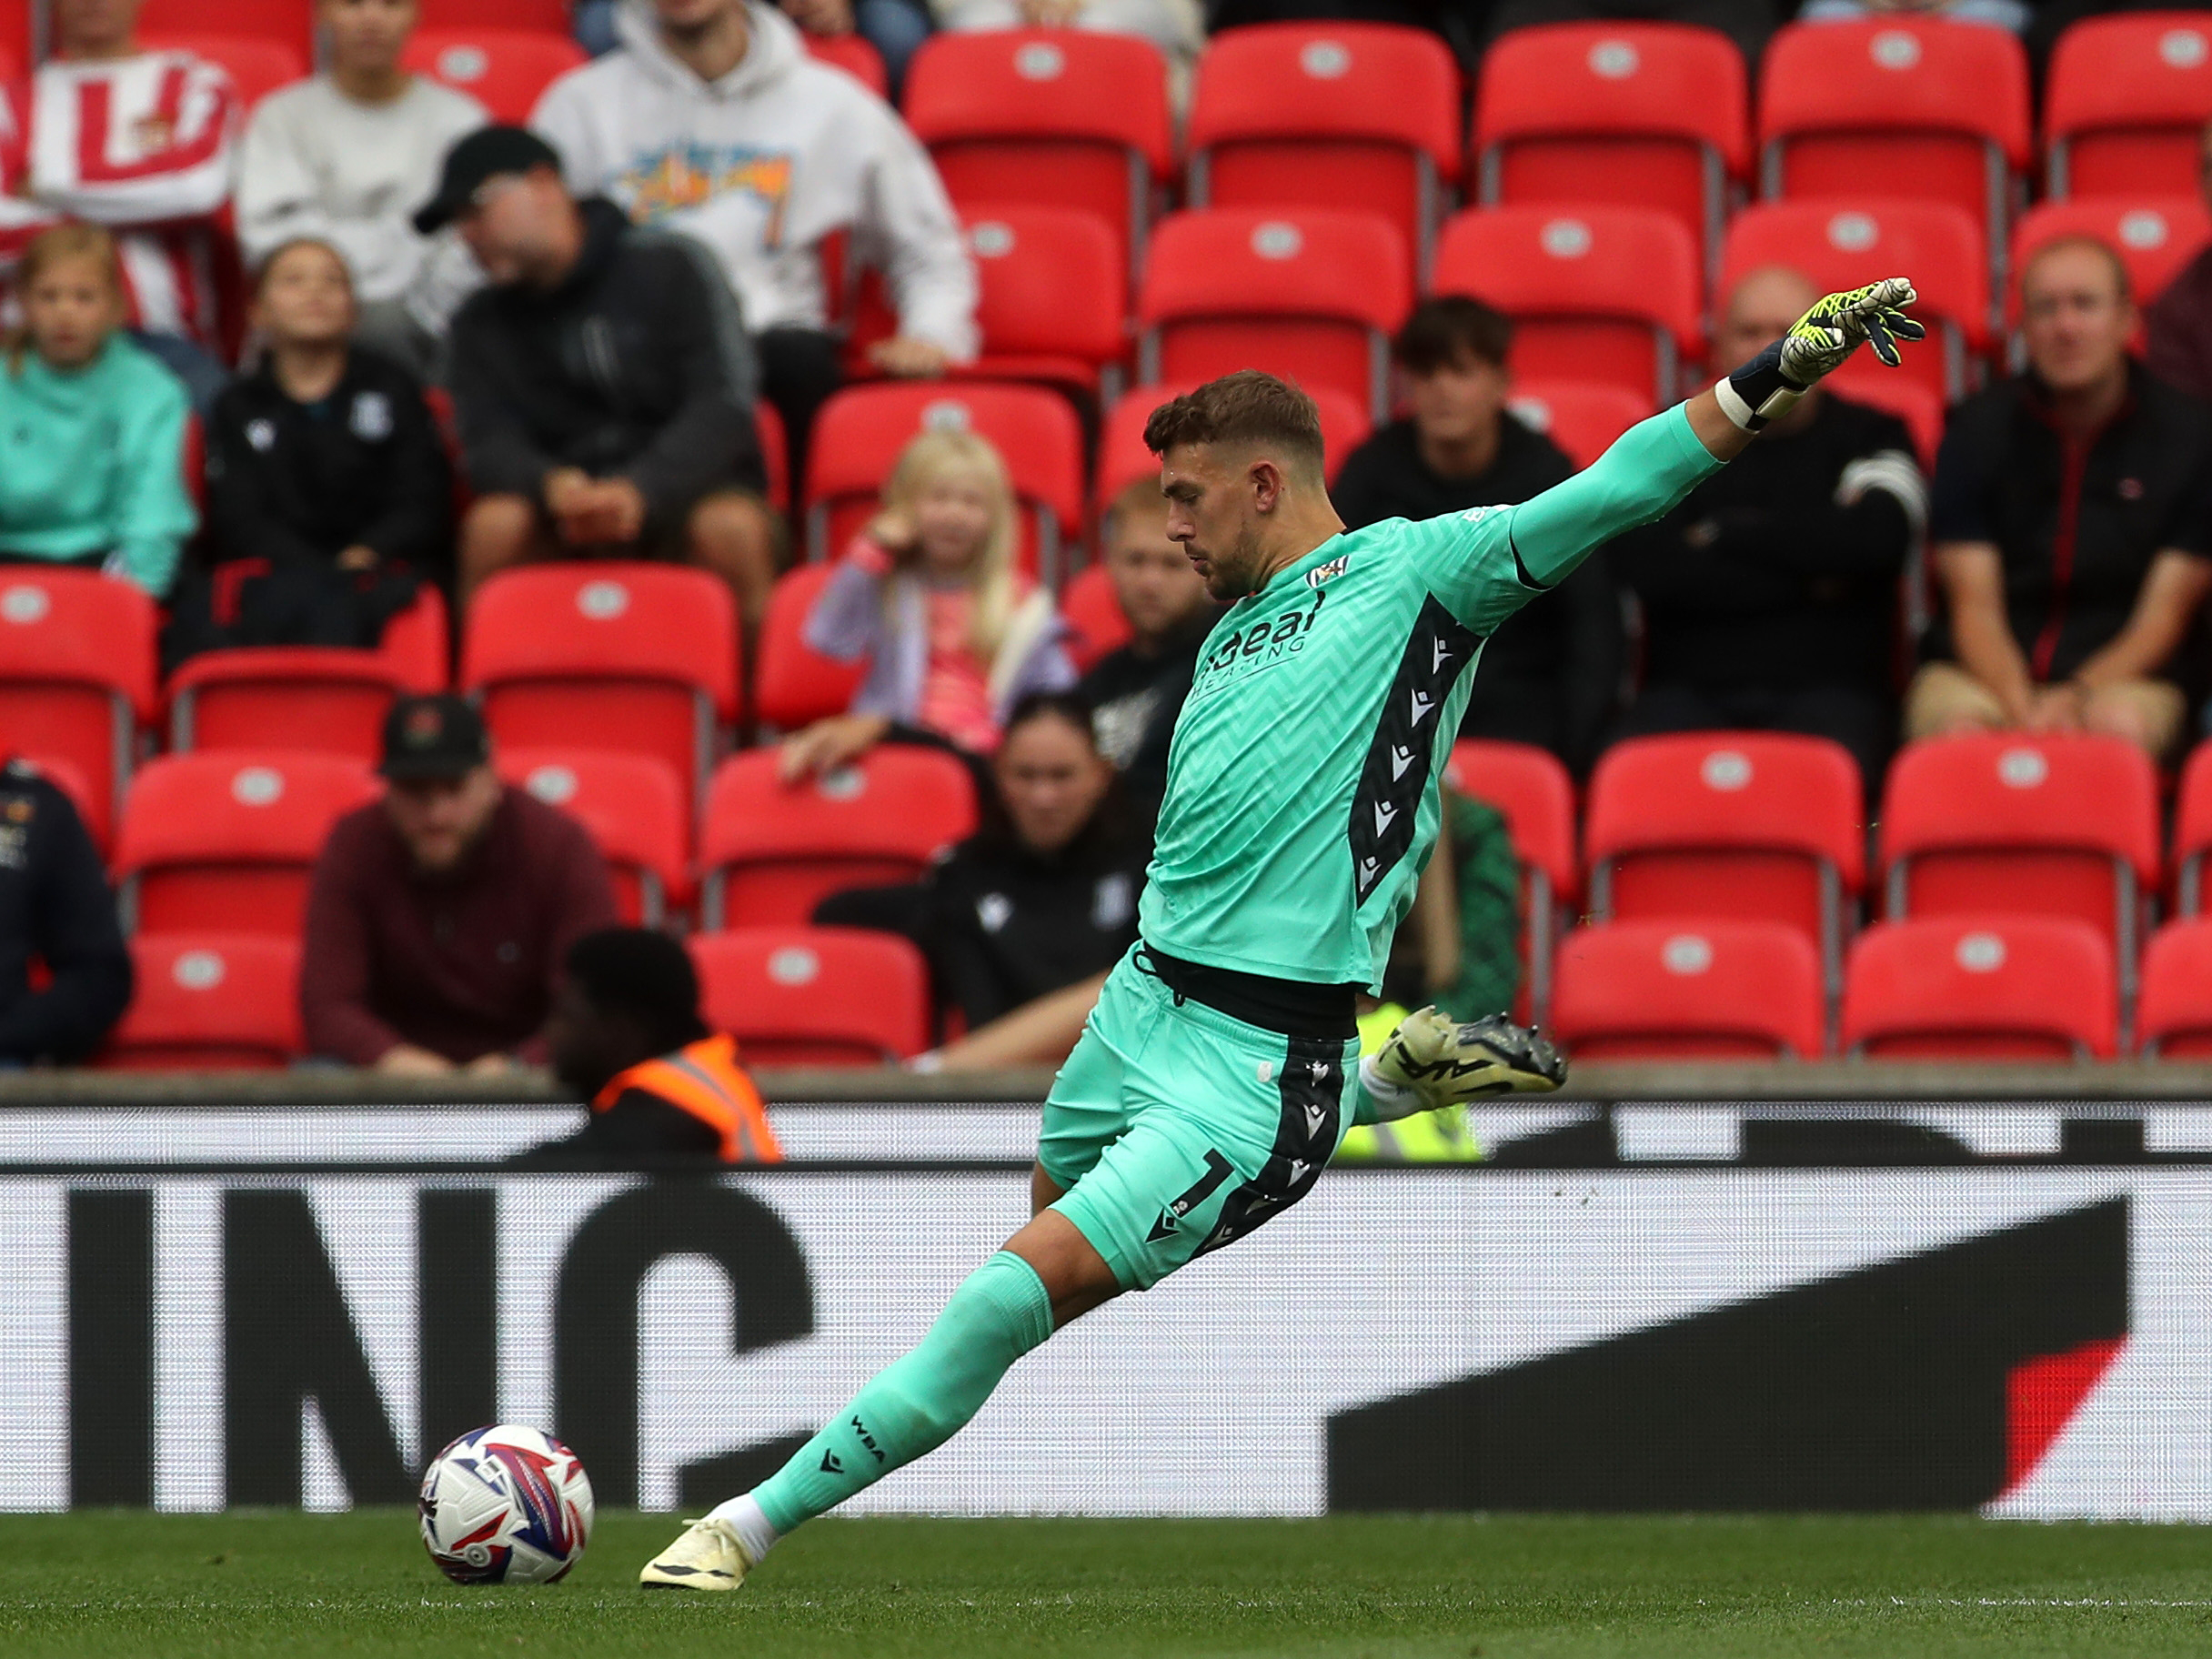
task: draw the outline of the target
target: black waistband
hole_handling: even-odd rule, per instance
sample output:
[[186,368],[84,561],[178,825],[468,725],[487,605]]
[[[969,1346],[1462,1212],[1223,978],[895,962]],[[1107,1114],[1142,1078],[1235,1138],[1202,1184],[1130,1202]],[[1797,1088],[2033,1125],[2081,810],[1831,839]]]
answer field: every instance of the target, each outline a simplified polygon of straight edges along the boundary
[[1248,1024],[1292,1037],[1341,1041],[1356,1036],[1356,985],[1317,983],[1285,980],[1194,963],[1141,943],[1133,959],[1140,970],[1159,978],[1179,1000],[1189,998]]

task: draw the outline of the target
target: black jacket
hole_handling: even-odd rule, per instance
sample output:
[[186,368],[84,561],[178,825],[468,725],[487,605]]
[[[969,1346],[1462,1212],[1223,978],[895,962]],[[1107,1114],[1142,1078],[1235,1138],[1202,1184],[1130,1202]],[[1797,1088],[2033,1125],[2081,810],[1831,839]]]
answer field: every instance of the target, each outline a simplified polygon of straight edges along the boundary
[[1906,427],[1893,416],[1826,393],[1804,430],[1769,433],[1694,489],[1671,513],[1610,543],[1614,574],[1640,598],[1645,618],[1645,683],[1718,692],[1755,687],[1777,692],[1846,686],[1885,699],[1890,696],[1898,585],[1915,528],[1925,519],[1926,499]]
[[1128,789],[1148,813],[1155,811],[1165,792],[1169,751],[1173,729],[1194,678],[1198,651],[1220,612],[1210,608],[1155,654],[1141,653],[1134,644],[1124,646],[1100,659],[1083,677],[1077,689],[1093,707],[1096,740],[1101,752],[1119,769]]
[[[2001,554],[2008,620],[2036,681],[2062,681],[2124,629],[2155,556],[2167,548],[2201,556],[2212,549],[2212,411],[2130,363],[2128,397],[2115,418],[2086,445],[2070,441],[2051,423],[2038,383],[2027,374],[1980,392],[1951,411],[1938,458],[1930,524],[1933,540],[1994,543]],[[1931,654],[1946,658],[1953,650],[1946,628],[1931,638]]]
[[[77,1061],[96,1048],[127,1007],[133,986],[133,971],[100,858],[68,797],[25,763],[16,760],[0,768],[0,1059],[23,1064],[40,1059]],[[47,989],[34,992],[29,984],[29,966],[35,956],[52,975]]]
[[566,282],[547,293],[511,284],[481,289],[464,305],[453,323],[451,379],[468,480],[478,492],[540,497],[544,477],[563,465],[578,467],[596,477],[626,476],[645,496],[652,534],[675,531],[698,498],[721,486],[765,487],[751,412],[758,370],[734,298],[705,248],[681,234],[636,229],[613,203],[592,197],[579,204],[586,230],[583,251]]

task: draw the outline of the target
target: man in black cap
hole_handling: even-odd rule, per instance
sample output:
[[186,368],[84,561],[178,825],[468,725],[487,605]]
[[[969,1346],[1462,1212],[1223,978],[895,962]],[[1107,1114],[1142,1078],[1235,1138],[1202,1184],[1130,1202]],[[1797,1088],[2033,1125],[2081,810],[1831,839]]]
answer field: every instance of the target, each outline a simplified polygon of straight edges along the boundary
[[773,579],[775,536],[752,412],[759,372],[736,301],[709,252],[683,235],[633,226],[619,207],[599,196],[576,201],[562,182],[559,157],[543,139],[518,126],[487,126],[460,140],[447,156],[437,193],[414,217],[425,235],[454,224],[490,281],[454,317],[450,378],[467,472],[477,497],[460,526],[458,558],[461,601],[496,571],[530,559],[569,555],[682,558],[711,570],[732,587],[747,621],[758,621]]
[[312,1052],[397,1074],[431,1075],[463,1067],[482,1072],[543,1057],[542,1033],[561,960],[576,938],[617,920],[613,894],[602,857],[583,828],[562,812],[500,782],[492,769],[488,738],[478,713],[462,698],[444,695],[397,699],[387,720],[380,769],[390,785],[384,800],[353,810],[335,824],[313,875],[305,929],[300,992],[305,1030]]

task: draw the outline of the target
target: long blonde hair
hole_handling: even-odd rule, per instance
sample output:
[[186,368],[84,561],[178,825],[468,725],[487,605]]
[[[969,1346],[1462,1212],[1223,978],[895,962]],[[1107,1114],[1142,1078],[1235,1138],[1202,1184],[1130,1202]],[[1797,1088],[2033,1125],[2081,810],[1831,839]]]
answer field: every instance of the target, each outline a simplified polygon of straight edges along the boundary
[[[111,335],[121,326],[127,295],[119,254],[113,236],[101,226],[69,221],[45,229],[29,242],[19,262],[15,287],[20,303],[26,298],[31,289],[51,267],[76,259],[86,259],[97,264],[116,302]],[[10,376],[19,377],[32,341],[27,321],[11,332],[6,346]]]
[[980,476],[991,500],[990,523],[970,578],[974,595],[970,642],[979,659],[987,664],[994,659],[1006,637],[1018,601],[1015,572],[1016,505],[1007,468],[997,448],[986,438],[969,430],[930,430],[915,437],[902,449],[883,491],[882,508],[900,513],[912,522],[919,497],[942,476],[957,472]]

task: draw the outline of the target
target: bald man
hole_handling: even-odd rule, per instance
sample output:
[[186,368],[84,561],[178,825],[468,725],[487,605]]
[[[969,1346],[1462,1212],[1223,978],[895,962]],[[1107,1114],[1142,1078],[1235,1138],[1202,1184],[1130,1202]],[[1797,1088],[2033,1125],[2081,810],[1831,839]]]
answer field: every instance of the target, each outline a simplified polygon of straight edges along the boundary
[[[1717,729],[1796,732],[1833,739],[1852,752],[1872,793],[1894,747],[1893,622],[1905,561],[1926,518],[1926,494],[1906,429],[1898,419],[1821,387],[1768,426],[1734,465],[1703,482],[1667,516],[1612,543],[1614,573],[1641,600],[1645,628],[1644,682],[1617,736]],[[1736,284],[1714,326],[1714,363],[1740,362],[1747,341],[1768,339],[1819,297],[1819,290],[1792,269],[1773,266],[1750,272]]]

